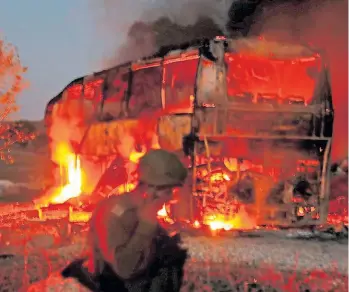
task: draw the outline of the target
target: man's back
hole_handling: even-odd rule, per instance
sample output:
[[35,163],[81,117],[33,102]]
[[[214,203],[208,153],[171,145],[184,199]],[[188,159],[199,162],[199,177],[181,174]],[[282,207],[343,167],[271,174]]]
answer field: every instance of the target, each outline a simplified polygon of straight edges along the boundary
[[90,222],[89,240],[93,250],[92,249],[95,267],[95,272],[100,273],[105,261],[112,261],[114,250],[114,248],[127,242],[132,235],[138,223],[137,213],[137,209],[130,199],[130,194],[126,194],[119,196],[112,196],[103,200],[97,205],[95,210],[92,215]]
[[[128,291],[178,291],[181,284],[182,270],[186,257],[186,251],[180,249],[176,242],[166,235],[166,231],[161,231],[160,226],[157,224],[150,228],[138,216],[138,207],[133,204],[131,198],[132,194],[126,194],[121,196],[111,197],[105,200],[98,205],[91,219],[91,235],[95,249],[94,254],[96,272],[104,277],[113,279],[113,273],[124,276],[132,276],[130,277],[119,277],[124,283]],[[116,265],[110,264],[114,258],[116,261]],[[103,238],[107,238],[109,234],[109,238],[106,243]],[[121,250],[114,247],[122,245]]]
[[139,163],[138,172],[139,183],[136,189],[131,193],[103,200],[96,208],[90,221],[90,236],[92,252],[90,262],[94,263],[93,276],[96,282],[100,284],[100,290],[105,291],[111,290],[101,288],[104,284],[117,291],[118,284],[108,285],[113,280],[121,283],[129,291],[146,292],[153,291],[162,292],[179,291],[181,282],[184,262],[186,258],[186,251],[180,248],[176,239],[169,237],[166,231],[161,230],[157,218],[157,212],[173,198],[173,189],[183,184],[187,176],[187,170],[175,154],[159,149],[152,149],[142,157]]

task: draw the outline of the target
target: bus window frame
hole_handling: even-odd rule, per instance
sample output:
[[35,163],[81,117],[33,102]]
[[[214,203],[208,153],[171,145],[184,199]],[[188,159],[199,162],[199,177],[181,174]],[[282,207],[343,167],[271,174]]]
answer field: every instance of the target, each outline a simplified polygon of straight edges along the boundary
[[[116,76],[121,76],[126,75],[127,79],[127,87],[121,99],[120,100],[120,112],[118,116],[119,117],[113,117],[112,120],[119,120],[127,116],[127,113],[125,108],[125,104],[127,100],[128,93],[130,90],[130,75],[132,75],[132,71],[130,70],[130,66],[122,66],[120,67],[114,68],[110,70],[107,70],[104,75],[103,92],[98,119],[103,120],[102,118],[104,113],[104,108],[107,98],[107,93],[110,89],[109,87],[114,81]],[[113,78],[112,80],[108,80],[109,78]]]
[[135,73],[140,71],[149,69],[150,68],[155,68],[159,67],[161,71],[160,80],[159,93],[160,103],[160,107],[147,109],[147,112],[152,112],[156,113],[158,111],[163,109],[164,107],[163,92],[163,74],[164,76],[163,63],[160,61],[155,62],[155,61],[149,64],[134,64],[131,66],[130,75],[128,86],[128,91],[126,95],[125,104],[125,108],[126,116],[129,118],[137,118],[142,115],[143,110],[140,110],[138,114],[136,116],[133,112],[133,114],[131,114],[130,106],[129,106],[131,99],[133,96],[132,92],[133,90],[134,83],[135,77]]

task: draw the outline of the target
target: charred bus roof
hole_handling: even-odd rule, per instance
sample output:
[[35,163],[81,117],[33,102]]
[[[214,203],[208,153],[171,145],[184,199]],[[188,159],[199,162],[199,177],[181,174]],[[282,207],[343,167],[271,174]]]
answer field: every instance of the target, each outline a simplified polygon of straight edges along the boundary
[[[79,84],[83,85],[85,81],[92,78],[105,77],[109,72],[117,70],[123,70],[133,72],[145,68],[161,66],[167,63],[184,61],[194,59],[199,59],[201,56],[210,61],[217,62],[217,57],[214,52],[215,46],[224,48],[224,53],[229,53],[232,55],[245,56],[248,58],[259,59],[259,58],[271,61],[280,62],[308,62],[314,60],[319,60],[318,65],[322,68],[318,68],[322,73],[321,81],[330,91],[329,78],[324,59],[322,54],[306,45],[283,43],[265,40],[260,37],[250,38],[230,39],[223,37],[218,37],[212,40],[204,39],[194,40],[193,42],[187,43],[177,46],[169,46],[161,48],[156,54],[133,62],[129,62],[98,72],[93,73],[76,79],[66,86],[59,94],[49,101],[47,105],[45,114],[48,114],[53,105],[61,99],[65,90],[75,85]],[[325,89],[321,85],[317,91]]]

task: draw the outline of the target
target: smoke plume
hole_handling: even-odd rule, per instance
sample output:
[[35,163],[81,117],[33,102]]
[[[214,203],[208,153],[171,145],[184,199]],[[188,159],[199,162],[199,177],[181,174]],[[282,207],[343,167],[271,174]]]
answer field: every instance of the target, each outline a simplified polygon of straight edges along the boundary
[[103,0],[103,10],[99,17],[99,22],[101,30],[99,32],[109,39],[114,38],[114,46],[109,57],[104,62],[105,67],[151,55],[157,51],[160,47],[170,45],[181,44],[202,37],[212,37],[225,32],[225,26],[228,20],[228,10],[234,0],[179,0],[173,1],[167,0],[139,1],[115,0]]

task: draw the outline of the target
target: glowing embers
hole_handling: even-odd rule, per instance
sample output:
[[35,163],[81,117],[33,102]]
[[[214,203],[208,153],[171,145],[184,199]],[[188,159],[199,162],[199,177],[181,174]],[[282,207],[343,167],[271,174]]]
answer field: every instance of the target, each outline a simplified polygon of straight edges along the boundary
[[247,213],[245,207],[242,205],[240,205],[236,213],[228,215],[218,213],[204,216],[203,220],[203,224],[208,226],[212,232],[222,230],[229,231],[234,229],[237,230],[251,230],[257,228],[256,220]]
[[209,216],[204,219],[204,224],[208,225],[212,231],[222,230],[223,229],[227,231],[228,231],[234,228],[234,224],[232,220],[233,219],[228,219],[223,216],[219,214],[211,216]]
[[[231,186],[237,184],[239,176],[233,173],[218,167],[219,168],[209,171],[211,172],[204,171],[198,172],[199,178],[197,188],[198,192],[196,196],[199,201],[202,201],[202,217],[201,222],[197,222],[193,227],[198,229],[202,226],[207,226],[211,231],[215,232],[221,230],[228,231],[234,229],[252,229],[256,227],[256,221],[247,213],[244,204],[238,202],[236,197],[232,197],[230,192],[228,190]],[[231,163],[228,165],[232,169],[236,170],[236,166]]]

